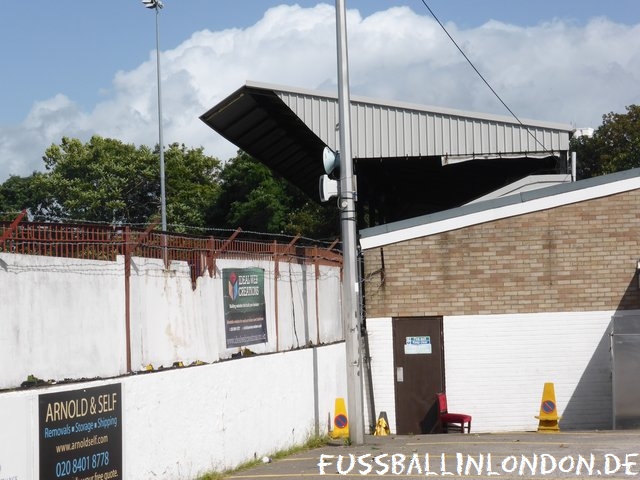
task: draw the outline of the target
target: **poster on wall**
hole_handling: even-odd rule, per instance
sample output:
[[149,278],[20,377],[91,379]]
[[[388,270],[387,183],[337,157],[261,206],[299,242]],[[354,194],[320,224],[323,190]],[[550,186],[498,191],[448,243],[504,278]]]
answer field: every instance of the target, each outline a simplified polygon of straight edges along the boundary
[[223,269],[223,288],[226,347],[230,348],[266,342],[268,341],[266,321],[266,315],[264,289],[264,269],[253,267],[250,268],[230,269]]
[[113,384],[104,386],[39,395],[39,464],[41,480],[62,479],[83,480],[94,479],[122,479],[122,427],[121,384]]

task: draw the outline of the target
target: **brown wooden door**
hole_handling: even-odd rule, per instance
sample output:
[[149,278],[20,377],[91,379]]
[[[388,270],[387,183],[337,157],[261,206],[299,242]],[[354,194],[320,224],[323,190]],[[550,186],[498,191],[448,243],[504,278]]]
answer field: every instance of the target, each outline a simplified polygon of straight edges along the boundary
[[393,319],[393,334],[396,416],[396,429],[398,434],[436,433],[438,427],[437,416],[436,393],[444,391],[444,360],[442,334],[442,317],[404,317]]

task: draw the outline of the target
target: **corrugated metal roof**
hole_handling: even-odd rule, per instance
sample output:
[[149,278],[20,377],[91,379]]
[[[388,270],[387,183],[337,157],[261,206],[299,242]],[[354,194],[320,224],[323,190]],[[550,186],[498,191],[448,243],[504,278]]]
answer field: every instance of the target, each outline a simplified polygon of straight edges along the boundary
[[[528,175],[546,173],[565,173],[566,154],[572,127],[567,125],[526,120],[525,127],[508,117],[351,96],[352,154],[358,180],[358,199],[376,213],[375,223],[398,220],[460,205]],[[318,178],[323,174],[322,151],[325,145],[338,151],[339,139],[337,94],[332,94],[251,82],[247,83],[201,116],[204,122],[227,139],[299,187],[312,198],[318,199]]]
[[[352,157],[357,158],[374,158],[442,156],[474,158],[557,152],[569,149],[569,136],[574,128],[569,125],[525,120],[522,125],[513,118],[397,102],[389,102],[355,96],[351,96]],[[263,85],[258,88],[269,88],[326,144],[334,150],[338,149],[339,141],[337,96],[298,89],[285,89]]]

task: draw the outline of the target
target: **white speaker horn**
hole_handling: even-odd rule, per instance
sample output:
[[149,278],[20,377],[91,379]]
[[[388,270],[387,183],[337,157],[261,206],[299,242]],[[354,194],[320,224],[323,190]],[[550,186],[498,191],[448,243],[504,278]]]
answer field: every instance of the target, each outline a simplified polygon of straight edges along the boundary
[[322,175],[319,179],[319,191],[320,199],[323,203],[331,199],[338,196],[338,183],[336,180],[330,179],[328,175]]
[[339,178],[339,173],[340,161],[338,152],[333,152],[330,148],[325,146],[323,150],[323,166],[326,173],[332,178]]

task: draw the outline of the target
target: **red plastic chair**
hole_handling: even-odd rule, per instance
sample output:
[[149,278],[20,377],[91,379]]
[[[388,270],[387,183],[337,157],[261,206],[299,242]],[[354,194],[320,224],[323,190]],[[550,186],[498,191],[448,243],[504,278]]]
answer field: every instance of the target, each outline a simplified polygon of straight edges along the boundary
[[446,393],[438,393],[437,395],[439,410],[439,415],[443,430],[446,434],[448,432],[450,427],[457,431],[464,433],[466,423],[466,429],[467,433],[470,433],[472,417],[468,414],[448,413]]

